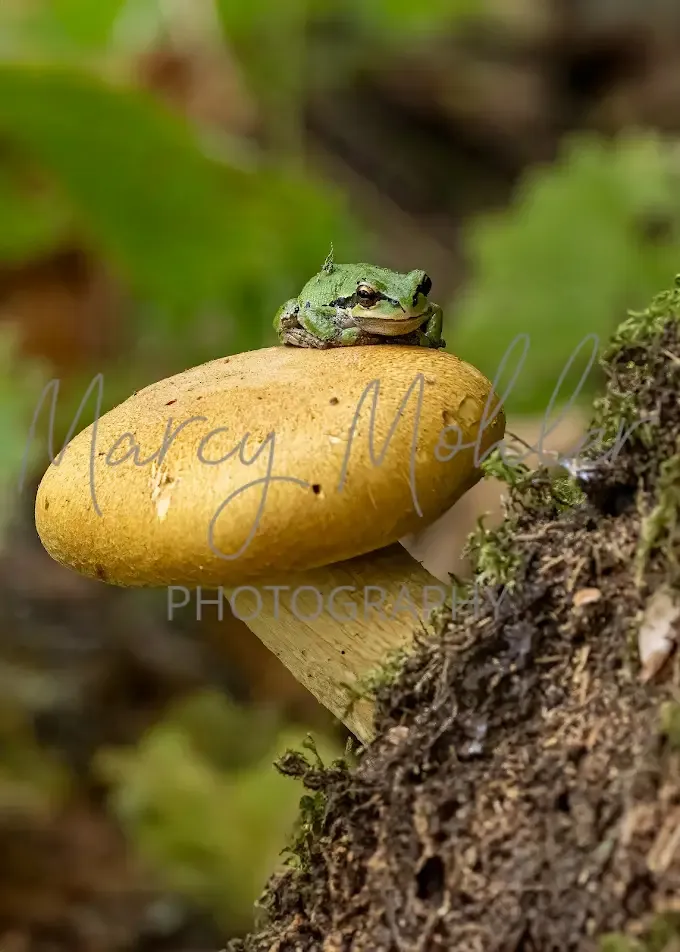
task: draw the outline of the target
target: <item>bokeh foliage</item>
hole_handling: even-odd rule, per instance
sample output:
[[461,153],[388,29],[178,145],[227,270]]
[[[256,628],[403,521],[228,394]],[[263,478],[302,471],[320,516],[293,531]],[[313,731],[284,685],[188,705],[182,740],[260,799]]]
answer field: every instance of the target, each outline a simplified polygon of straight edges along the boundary
[[[97,770],[110,787],[111,807],[142,856],[169,885],[209,907],[225,928],[247,928],[253,906],[267,877],[283,862],[282,855],[297,815],[301,787],[275,771],[273,761],[288,748],[299,746],[299,732],[282,728],[266,716],[245,712],[214,691],[196,694],[165,713],[165,718],[147,733],[135,748],[100,751]],[[338,755],[332,744],[324,742],[320,745],[327,757]]]
[[[529,335],[527,355],[519,370],[524,344],[518,342],[501,378],[509,386],[514,371],[520,370],[507,405],[513,412],[544,412],[567,362],[587,336],[595,333],[602,342],[628,308],[635,308],[650,298],[680,267],[680,156],[677,145],[653,134],[631,133],[611,142],[583,134],[568,141],[555,164],[529,171],[517,190],[513,204],[506,210],[472,221],[467,228],[467,245],[473,276],[459,301],[455,302],[456,325],[454,349],[493,378],[506,352],[518,335]],[[560,390],[562,403],[572,395],[593,351],[591,346],[584,346]],[[598,379],[593,371],[582,393],[589,393]]]
[[12,515],[16,510],[16,502],[22,476],[33,469],[41,456],[38,445],[34,443],[28,444],[27,436],[35,404],[41,389],[48,377],[48,369],[37,360],[27,358],[20,354],[17,329],[10,324],[0,326],[0,549]]
[[[0,250],[9,259],[40,253],[75,233],[110,264],[138,297],[141,315],[156,314],[153,328],[161,348],[168,339],[176,349],[202,338],[196,327],[207,308],[224,311],[222,340],[210,343],[231,347],[256,346],[266,339],[280,295],[293,292],[292,276],[302,281],[311,268],[319,268],[319,248],[325,252],[331,240],[346,248],[352,225],[333,190],[294,173],[283,173],[268,165],[244,171],[225,156],[208,155],[196,130],[145,91],[67,66],[0,63],[0,134],[9,145],[13,162],[0,167],[10,210],[17,219],[27,191],[35,217],[30,225],[5,234]],[[198,361],[206,356],[197,344],[189,357]],[[26,168],[36,170],[37,181],[27,180]]]

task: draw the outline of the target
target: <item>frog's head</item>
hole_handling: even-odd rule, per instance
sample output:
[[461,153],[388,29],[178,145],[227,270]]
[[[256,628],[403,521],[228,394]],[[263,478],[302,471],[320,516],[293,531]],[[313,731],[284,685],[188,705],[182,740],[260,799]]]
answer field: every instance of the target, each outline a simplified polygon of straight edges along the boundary
[[361,263],[348,265],[333,264],[314,279],[313,295],[318,302],[328,305],[338,307],[350,313],[356,324],[367,332],[391,336],[405,334],[419,327],[429,316],[431,307],[428,297],[432,283],[428,275],[422,270],[400,273],[368,264]]

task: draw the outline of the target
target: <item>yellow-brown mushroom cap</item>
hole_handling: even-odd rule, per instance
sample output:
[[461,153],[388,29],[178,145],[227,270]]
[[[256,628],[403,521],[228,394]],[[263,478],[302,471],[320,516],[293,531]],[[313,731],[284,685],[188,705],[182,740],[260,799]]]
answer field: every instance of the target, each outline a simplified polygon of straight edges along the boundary
[[36,498],[36,527],[51,557],[81,572],[116,584],[138,586],[185,585],[232,586],[346,560],[389,544],[440,516],[480,475],[476,461],[504,435],[504,417],[488,381],[478,370],[450,354],[425,348],[384,345],[325,350],[273,347],[215,360],[145,387],[76,436],[45,473]]

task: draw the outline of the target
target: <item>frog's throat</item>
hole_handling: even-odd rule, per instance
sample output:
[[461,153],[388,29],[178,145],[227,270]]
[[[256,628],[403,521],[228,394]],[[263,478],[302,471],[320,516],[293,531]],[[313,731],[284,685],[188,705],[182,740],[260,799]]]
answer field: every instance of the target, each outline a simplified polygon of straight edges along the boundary
[[430,316],[430,312],[426,311],[422,314],[401,319],[394,319],[376,316],[372,317],[353,314],[353,320],[358,327],[368,333],[385,336],[399,336],[407,334],[419,328]]

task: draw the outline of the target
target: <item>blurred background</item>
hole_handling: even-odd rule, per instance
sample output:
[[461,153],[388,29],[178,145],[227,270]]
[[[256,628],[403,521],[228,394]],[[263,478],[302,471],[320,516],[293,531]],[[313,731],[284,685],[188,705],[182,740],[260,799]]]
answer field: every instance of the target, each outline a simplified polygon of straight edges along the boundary
[[[399,270],[426,269],[433,279],[432,298],[444,307],[447,347],[495,378],[500,360],[518,334],[529,334],[530,345],[507,403],[510,430],[533,442],[569,356],[589,333],[605,337],[627,310],[642,306],[680,270],[680,6],[673,0],[2,0],[0,6],[0,934],[1,952],[212,951],[253,926],[253,905],[269,874],[283,860],[302,790],[273,770],[272,760],[312,730],[324,760],[342,754],[346,734],[239,622],[208,609],[199,625],[194,608],[168,622],[164,592],[122,592],[61,569],[42,551],[33,526],[34,489],[48,464],[49,405],[43,407],[29,451],[26,442],[43,385],[58,377],[54,453],[61,447],[92,376],[104,373],[103,412],[148,383],[217,356],[273,344],[272,315],[323,263],[332,241],[337,261],[367,260]],[[481,512],[498,518],[498,487],[486,482],[471,492],[427,539],[410,542],[426,563],[466,572],[459,550]],[[582,347],[553,404],[567,410],[549,445],[567,449],[576,442],[599,375],[594,368],[573,406],[568,401],[591,353]],[[95,402],[90,396],[75,429],[91,423]]]

